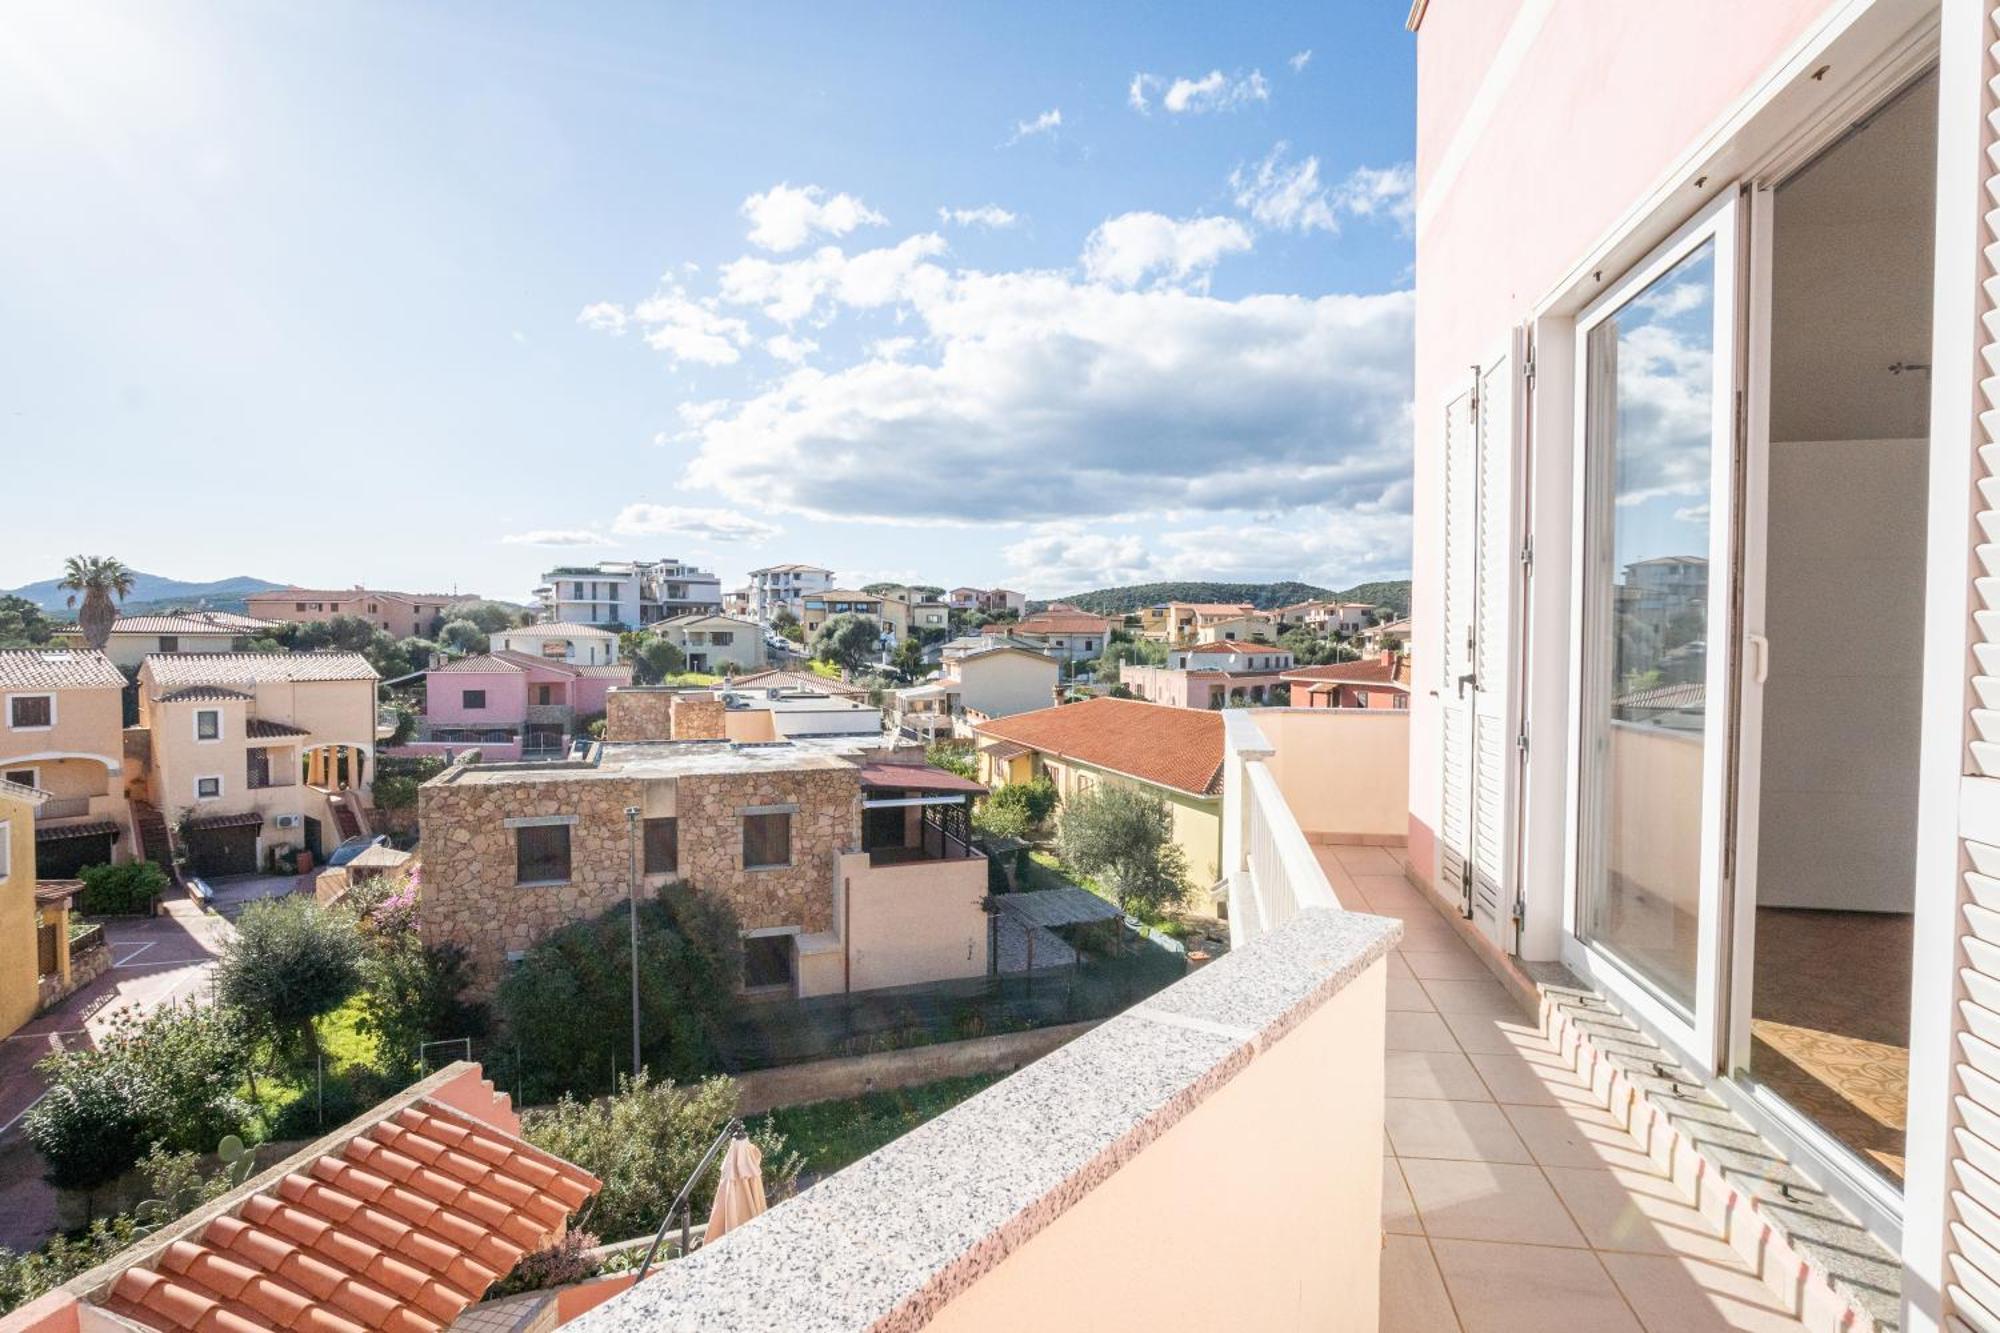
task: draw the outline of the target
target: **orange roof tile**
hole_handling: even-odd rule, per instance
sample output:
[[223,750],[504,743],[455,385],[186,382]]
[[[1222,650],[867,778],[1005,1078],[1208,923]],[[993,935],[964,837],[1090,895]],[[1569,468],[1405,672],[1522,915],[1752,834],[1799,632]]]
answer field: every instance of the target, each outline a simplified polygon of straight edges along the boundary
[[358,1122],[351,1135],[274,1179],[247,1187],[232,1207],[153,1246],[135,1248],[133,1262],[96,1291],[95,1303],[142,1327],[159,1330],[307,1329],[338,1333],[428,1333],[448,1326],[525,1256],[560,1237],[571,1214],[600,1188],[596,1178],[453,1106],[415,1090],[406,1103]]
[[1408,688],[1408,658],[1399,656],[1392,662],[1385,662],[1379,657],[1345,663],[1295,668],[1282,673],[1282,678],[1288,681],[1304,681],[1386,685]]
[[974,727],[980,737],[1015,742],[1037,751],[1102,767],[1151,783],[1199,795],[1211,795],[1218,791],[1223,758],[1223,719],[1217,712],[1168,706],[1107,696],[992,720]]

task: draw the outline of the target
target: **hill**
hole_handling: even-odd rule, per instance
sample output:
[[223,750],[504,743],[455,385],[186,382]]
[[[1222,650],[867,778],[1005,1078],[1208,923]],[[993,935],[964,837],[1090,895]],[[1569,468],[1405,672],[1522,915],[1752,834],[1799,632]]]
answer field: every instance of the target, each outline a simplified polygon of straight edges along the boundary
[[1366,583],[1340,592],[1302,582],[1246,583],[1201,581],[1161,582],[1094,590],[1056,599],[1099,614],[1123,614],[1169,601],[1198,602],[1249,602],[1262,610],[1309,600],[1338,600],[1361,601],[1392,607],[1399,616],[1409,614],[1410,581],[1401,580]]
[[[119,605],[122,614],[133,615],[176,607],[243,612],[243,598],[255,592],[288,585],[248,576],[204,582],[191,582],[135,571],[132,593]],[[0,593],[24,598],[52,615],[69,616],[68,595],[57,586],[59,579],[52,578]]]

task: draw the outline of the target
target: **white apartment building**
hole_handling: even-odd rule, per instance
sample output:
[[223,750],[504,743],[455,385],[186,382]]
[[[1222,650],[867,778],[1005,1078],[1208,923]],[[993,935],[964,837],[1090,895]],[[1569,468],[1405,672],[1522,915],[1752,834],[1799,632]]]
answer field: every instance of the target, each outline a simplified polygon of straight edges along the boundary
[[750,570],[748,614],[760,623],[768,623],[778,610],[796,602],[807,594],[827,591],[833,587],[833,571],[820,567],[795,563],[788,563]]
[[607,561],[585,566],[560,566],[544,574],[544,584],[536,589],[545,620],[567,623],[604,625],[621,624],[634,629],[664,618],[698,612],[719,612],[723,603],[718,576],[673,558],[653,561]]

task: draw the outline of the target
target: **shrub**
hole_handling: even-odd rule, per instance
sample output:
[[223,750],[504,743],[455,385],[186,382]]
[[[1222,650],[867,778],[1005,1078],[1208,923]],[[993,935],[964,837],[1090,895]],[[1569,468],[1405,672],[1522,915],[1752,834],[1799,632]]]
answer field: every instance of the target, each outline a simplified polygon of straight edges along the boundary
[[818,659],[850,671],[877,657],[882,629],[880,623],[871,617],[844,613],[832,616],[822,624],[813,642],[814,654]]
[[340,1007],[361,986],[363,943],[353,916],[339,909],[322,908],[309,898],[294,896],[253,903],[238,920],[236,936],[229,944],[215,973],[217,998],[270,1026],[279,1037],[295,1039],[306,1057],[317,1052],[316,1018]]
[[117,865],[86,866],[78,873],[84,885],[80,898],[80,907],[85,915],[113,915],[148,914],[169,883],[167,873],[153,861],[135,861]]
[[527,1255],[487,1294],[490,1299],[570,1285],[595,1276],[602,1267],[601,1262],[590,1254],[600,1243],[593,1233],[568,1228],[553,1244]]
[[109,1219],[97,1218],[83,1235],[76,1237],[57,1235],[36,1251],[19,1255],[0,1247],[0,1314],[32,1301],[93,1268],[134,1243],[139,1237],[138,1222],[130,1215],[122,1214]]
[[1081,874],[1095,878],[1122,907],[1151,911],[1179,901],[1187,891],[1185,852],[1173,841],[1172,813],[1164,798],[1121,784],[1105,784],[1071,798],[1065,805],[1057,832],[1063,860]]
[[[460,1037],[483,1038],[489,1025],[484,1008],[463,999],[471,978],[468,958],[457,946],[425,947],[413,930],[406,928],[395,932],[381,931],[374,937],[363,964],[364,987],[360,1001],[359,1030],[375,1039],[378,1064],[385,1073],[410,1076],[417,1072],[422,1043]],[[396,916],[399,899],[391,899],[376,914]]]
[[631,653],[635,685],[654,685],[662,683],[667,677],[677,675],[685,669],[686,659],[682,650],[666,640],[650,634],[640,635]]
[[377,776],[373,786],[373,798],[376,805],[386,811],[399,811],[414,808],[418,800],[419,781],[413,777],[399,775]]
[[150,1124],[145,1090],[131,1064],[93,1052],[74,1052],[50,1057],[42,1066],[52,1079],[47,1092],[27,1113],[23,1126],[28,1141],[43,1158],[47,1180],[58,1189],[89,1190],[113,1180],[136,1164],[147,1147]]
[[[566,1095],[553,1107],[524,1114],[522,1135],[531,1143],[596,1175],[605,1184],[591,1215],[591,1225],[601,1234],[619,1240],[652,1233],[708,1148],[737,1109],[737,1088],[731,1079],[715,1076],[690,1085],[653,1080],[644,1072],[621,1080],[616,1095],[582,1103]],[[766,1200],[773,1203],[793,1192],[800,1163],[777,1132],[761,1128],[750,1135],[763,1154]],[[701,1220],[712,1205],[717,1169],[713,1163],[691,1195],[693,1216]]]
[[1026,783],[1007,783],[982,800],[975,816],[975,823],[981,832],[991,837],[1027,837],[1044,823],[1055,808],[1059,798],[1053,783],[1045,777]]

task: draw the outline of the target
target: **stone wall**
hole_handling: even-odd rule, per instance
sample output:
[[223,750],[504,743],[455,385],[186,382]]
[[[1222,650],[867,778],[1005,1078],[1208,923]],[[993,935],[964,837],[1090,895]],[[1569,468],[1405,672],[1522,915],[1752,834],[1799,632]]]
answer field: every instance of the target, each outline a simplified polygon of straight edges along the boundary
[[[832,931],[834,857],[861,847],[861,792],[857,770],[844,767],[759,773],[715,774],[679,779],[678,799],[681,877],[703,892],[722,894],[732,903],[745,930],[794,925],[806,933]],[[744,870],[741,813],[747,806],[798,805],[791,821],[791,864],[785,868]]]
[[677,740],[721,740],[727,738],[727,706],[720,700],[710,695],[678,694],[673,696],[670,706],[670,724],[672,737]]
[[673,693],[655,689],[619,687],[607,691],[605,741],[611,742],[658,741],[669,739],[671,734],[670,709]]

